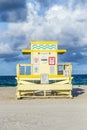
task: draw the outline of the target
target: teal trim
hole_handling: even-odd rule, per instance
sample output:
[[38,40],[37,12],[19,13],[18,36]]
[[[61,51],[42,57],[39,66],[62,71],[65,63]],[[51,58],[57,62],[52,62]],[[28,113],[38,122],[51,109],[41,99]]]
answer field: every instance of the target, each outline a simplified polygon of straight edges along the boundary
[[40,50],[40,49],[44,50],[49,49],[50,50],[57,49],[56,45],[54,44],[33,44],[31,48],[32,50],[35,49]]

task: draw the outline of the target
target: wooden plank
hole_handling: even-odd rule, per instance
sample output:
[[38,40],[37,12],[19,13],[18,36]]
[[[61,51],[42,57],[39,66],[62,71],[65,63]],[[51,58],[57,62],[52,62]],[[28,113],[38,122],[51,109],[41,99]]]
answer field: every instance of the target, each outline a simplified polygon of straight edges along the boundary
[[35,91],[40,90],[72,90],[72,84],[66,84],[60,85],[56,85],[44,84],[46,85],[40,84],[42,85],[38,84],[34,84],[36,85],[28,85],[30,86],[24,85],[19,85],[17,86],[17,90],[25,90],[23,91],[27,90],[25,91],[30,90],[37,90]]

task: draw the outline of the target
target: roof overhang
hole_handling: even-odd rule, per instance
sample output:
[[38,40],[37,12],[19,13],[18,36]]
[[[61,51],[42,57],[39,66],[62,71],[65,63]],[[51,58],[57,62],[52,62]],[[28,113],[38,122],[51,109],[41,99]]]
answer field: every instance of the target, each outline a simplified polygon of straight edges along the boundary
[[67,50],[63,49],[65,50],[22,50],[22,53],[25,54],[29,54],[33,52],[38,52],[36,53],[45,52],[55,52],[59,54],[63,54],[67,52]]

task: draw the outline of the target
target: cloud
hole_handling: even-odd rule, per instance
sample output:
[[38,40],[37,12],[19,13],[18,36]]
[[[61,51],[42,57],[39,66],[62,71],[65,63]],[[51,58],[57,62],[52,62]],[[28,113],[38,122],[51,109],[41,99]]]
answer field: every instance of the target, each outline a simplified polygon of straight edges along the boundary
[[0,0],[0,21],[9,22],[14,22],[25,21],[27,14],[26,4],[26,0]]
[[[0,31],[0,60],[3,60],[7,62],[14,62],[20,60],[18,61],[23,60],[24,60],[23,55],[21,55],[21,50],[24,48],[28,48],[26,47],[30,45],[26,44],[26,38],[24,34],[22,32],[20,35],[17,33],[16,34],[17,31],[16,29],[16,32],[15,32],[9,28],[8,29],[7,31]],[[25,59],[26,61],[26,58]]]
[[4,54],[2,53],[7,54],[11,54],[13,52],[9,45],[9,44],[0,43],[0,54]]
[[14,61],[15,58],[19,56],[19,53],[16,51],[12,50],[12,48],[8,45],[10,44],[5,43],[7,44],[3,43],[0,43],[0,58],[7,62],[8,61]]
[[65,4],[69,2],[65,0],[62,1],[60,0],[35,0],[40,3],[41,7],[49,8],[54,5],[56,4],[57,6],[57,4],[59,5],[63,4],[61,5],[67,5]]
[[84,9],[85,8],[86,10],[87,6],[87,0],[36,0],[40,5],[41,6],[41,10],[42,14],[46,13],[44,12],[48,10],[53,6],[55,5],[62,6],[63,6],[71,10],[73,10],[77,8],[78,7],[80,7]]
[[[15,50],[15,47],[14,47],[6,43],[7,44],[3,43],[0,43],[0,61],[2,61],[2,60],[6,62],[11,62],[22,61],[27,59],[28,61],[29,57],[28,55],[28,57],[24,56],[21,54],[21,50],[19,50],[18,51],[17,46]],[[15,46],[15,44],[13,45]]]
[[[59,57],[61,57],[60,60],[63,61],[76,63],[81,64],[79,63],[83,64],[83,61],[84,59],[86,64],[87,60],[87,29],[86,31],[87,25],[87,9],[85,5],[83,9],[83,3],[81,2],[76,4],[75,6],[74,5],[75,1],[73,0],[72,1],[70,0],[68,4],[65,4],[65,5],[60,2],[62,4],[55,4],[56,0],[48,9],[46,9],[43,16],[43,12],[42,15],[40,13],[42,5],[40,5],[40,1],[38,2],[35,1],[35,3],[29,2],[27,4],[27,14],[26,21],[25,21],[21,23],[9,23],[8,26],[8,30],[3,32],[0,37],[2,37],[3,41],[7,46],[8,43],[9,48],[12,50],[15,55],[13,59],[11,57],[10,51],[9,53],[10,61],[13,60],[16,60],[22,58],[20,54],[21,52],[20,50],[25,48],[29,48],[29,42],[32,40],[55,40],[59,41],[59,48],[63,48],[68,50],[68,52],[62,56]],[[2,54],[6,53],[3,50]],[[46,6],[50,3],[45,3],[47,4]],[[6,59],[4,60],[9,61],[8,59],[6,60]],[[76,8],[73,8],[73,6],[74,6]],[[49,0],[46,2],[51,1]]]
[[67,53],[62,56],[63,55],[59,55],[59,61],[62,62],[63,61],[64,62],[68,62],[75,63],[79,65],[82,65],[87,64],[87,50],[85,51],[84,52],[84,48],[78,47],[79,48],[75,48],[69,49],[68,48]]

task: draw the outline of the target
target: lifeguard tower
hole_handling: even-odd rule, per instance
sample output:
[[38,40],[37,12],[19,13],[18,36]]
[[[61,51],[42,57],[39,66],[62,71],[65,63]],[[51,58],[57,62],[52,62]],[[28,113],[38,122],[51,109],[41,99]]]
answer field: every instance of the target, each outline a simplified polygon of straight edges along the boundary
[[22,97],[72,97],[71,90],[72,92],[72,65],[69,63],[58,63],[58,56],[59,54],[63,54],[67,51],[58,49],[58,42],[56,41],[31,41],[30,45],[32,49],[28,50],[22,50],[22,53],[27,55],[31,55],[30,62],[30,64],[17,64],[17,88],[16,95],[19,100]]

